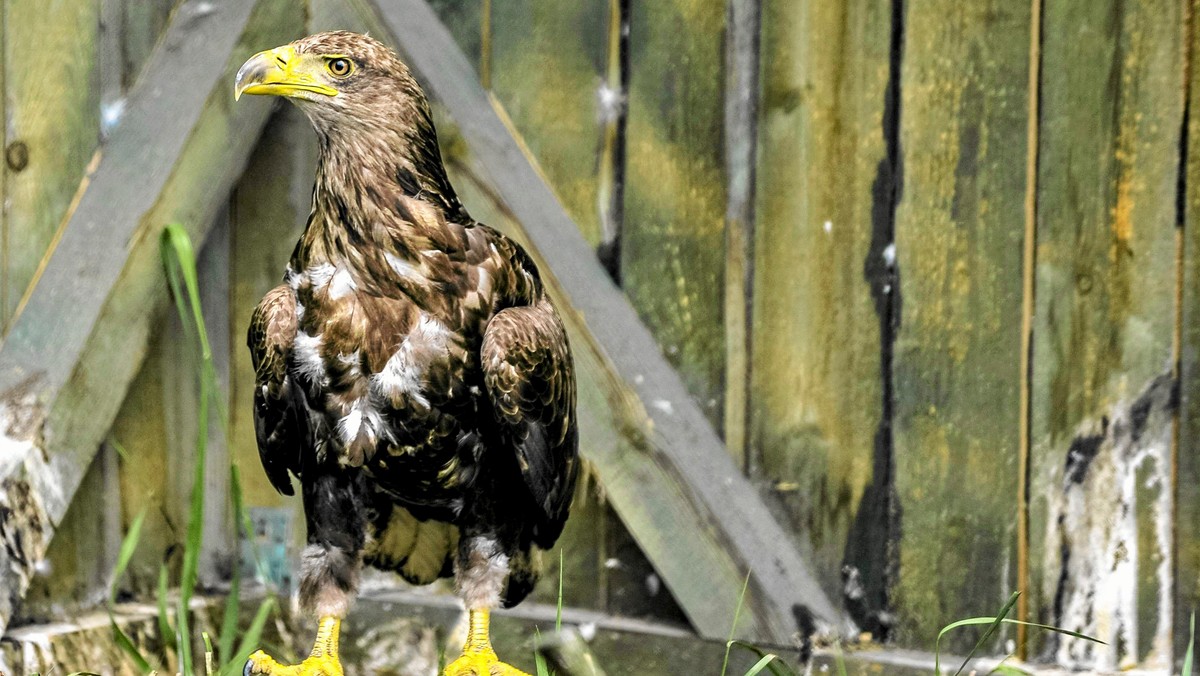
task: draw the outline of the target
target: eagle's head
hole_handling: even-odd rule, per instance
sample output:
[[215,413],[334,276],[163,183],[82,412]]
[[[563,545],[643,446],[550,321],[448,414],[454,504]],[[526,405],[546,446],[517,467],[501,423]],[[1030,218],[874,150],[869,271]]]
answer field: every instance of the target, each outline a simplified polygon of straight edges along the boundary
[[449,217],[469,219],[446,176],[429,105],[423,91],[406,66],[391,49],[369,36],[343,31],[318,33],[253,56],[237,71],[234,98],[247,94],[283,96],[296,104],[308,117],[318,135],[321,162],[318,166],[318,197],[329,192],[359,195],[365,185],[372,184],[371,194],[384,195],[392,193],[385,184],[440,207]]
[[285,45],[253,55],[238,71],[235,82],[235,99],[244,94],[286,96],[305,112],[319,132],[338,137],[342,133],[369,132],[414,122],[413,116],[420,117],[426,106],[423,93],[405,65],[392,50],[370,36],[342,31],[315,34]]

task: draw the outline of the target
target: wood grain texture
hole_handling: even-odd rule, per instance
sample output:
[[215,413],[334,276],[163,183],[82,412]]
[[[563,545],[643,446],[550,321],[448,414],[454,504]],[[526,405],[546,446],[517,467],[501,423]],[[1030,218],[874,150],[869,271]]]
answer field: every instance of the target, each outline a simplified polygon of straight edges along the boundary
[[774,641],[789,641],[798,627],[794,610],[826,627],[840,626],[840,619],[803,561],[727,454],[679,378],[654,347],[653,339],[600,266],[583,237],[525,157],[471,73],[470,66],[424,0],[405,0],[379,8],[381,19],[433,96],[449,109],[470,149],[470,160],[490,182],[522,228],[511,234],[525,245],[535,259],[569,329],[580,379],[580,419],[583,456],[594,464],[613,504],[700,634],[723,637],[747,568],[753,567],[744,616],[747,634]]
[[703,0],[666,0],[652,3],[634,2],[630,19],[631,71],[627,136],[626,195],[620,266],[623,288],[670,363],[677,368],[692,396],[718,430],[723,423],[724,337],[724,287],[726,180],[723,155],[724,89],[722,35],[725,29],[724,5]]
[[756,480],[783,512],[789,531],[811,544],[823,586],[832,595],[840,596],[842,562],[857,566],[874,610],[880,610],[884,574],[847,550],[854,547],[885,546],[884,538],[851,533],[862,498],[873,477],[874,438],[881,416],[880,327],[864,265],[869,256],[880,257],[873,247],[873,185],[885,154],[883,125],[891,24],[888,6],[868,1],[806,4],[772,0],[763,5],[763,83],[756,215],[754,329],[752,336],[751,426]]
[[0,625],[5,624],[27,585],[32,565],[40,558],[78,486],[82,475],[118,410],[127,387],[145,353],[153,307],[167,299],[157,247],[160,229],[168,222],[181,222],[198,241],[242,169],[250,148],[266,118],[267,109],[248,105],[233,108],[228,86],[238,66],[264,42],[279,44],[302,29],[294,13],[274,2],[257,3],[241,0],[225,4],[219,12],[203,12],[204,2],[193,2],[181,8],[165,39],[168,45],[147,68],[143,86],[132,94],[124,123],[116,130],[41,279],[0,350],[0,386],[6,439],[0,462],[6,518],[0,522],[0,536],[7,545],[0,556]]
[[[1076,2],[1047,1],[1044,13],[1041,133],[1038,185],[1038,237],[1032,421],[1031,565],[1038,617],[1080,631],[1120,636],[1121,645],[1096,651],[1079,666],[1129,665],[1148,658],[1153,665],[1166,660],[1168,628],[1157,617],[1170,595],[1160,587],[1158,568],[1171,545],[1155,545],[1157,528],[1170,528],[1156,517],[1158,497],[1166,490],[1167,458],[1147,456],[1128,468],[1138,488],[1130,498],[1139,534],[1126,538],[1131,565],[1099,563],[1110,572],[1069,581],[1074,589],[1096,586],[1110,595],[1087,610],[1062,590],[1061,570],[1089,555],[1085,549],[1067,561],[1074,534],[1060,529],[1065,497],[1081,476],[1065,477],[1073,441],[1099,426],[1171,368],[1175,291],[1177,161],[1182,117],[1181,3]],[[1085,506],[1092,521],[1107,523],[1109,532],[1123,528],[1115,507],[1133,487],[1116,484]],[[1094,551],[1102,545],[1089,539],[1087,549]]]
[[[895,222],[895,252],[901,283],[902,315],[894,354],[895,418],[895,486],[900,508],[899,573],[892,589],[899,641],[909,645],[930,646],[942,626],[954,620],[998,611],[1012,591],[1015,555],[1019,357],[1021,310],[1021,251],[1025,181],[1029,7],[1025,2],[906,2],[900,119],[904,182]],[[961,633],[949,641],[953,649],[968,650],[976,639]]]
[[[177,521],[175,504],[180,498],[171,488],[168,472],[168,435],[163,408],[164,342],[162,331],[155,331],[149,341],[143,362],[130,384],[124,400],[108,435],[109,442],[121,447],[125,454],[119,461],[122,534],[144,509],[146,514],[139,546],[130,563],[120,589],[148,597],[154,595],[160,566],[164,561],[164,555],[183,541],[187,523]],[[169,317],[165,308],[150,320],[158,327]],[[179,556],[165,561],[177,571]]]
[[[92,0],[65,0],[55,3],[52,12],[40,2],[4,1],[5,22],[4,51],[6,114],[5,176],[2,257],[3,278],[0,290],[0,323],[7,330],[16,307],[58,230],[99,142],[99,2]],[[36,54],[56,54],[58,58],[35,58]]]
[[91,609],[108,595],[110,579],[122,537],[118,467],[115,451],[109,446],[99,452],[85,474],[78,493],[59,526],[58,531],[39,566],[39,573],[26,593],[15,620],[19,624],[38,622],[53,622]]
[[1186,0],[1184,9],[1190,14],[1185,33],[1187,62],[1185,138],[1181,146],[1181,160],[1183,199],[1179,234],[1182,259],[1180,286],[1181,318],[1178,374],[1180,381],[1179,426],[1176,451],[1176,506],[1174,532],[1176,547],[1173,647],[1176,661],[1181,660],[1189,642],[1189,626],[1192,614],[1200,610],[1200,540],[1195,535],[1200,532],[1200,79],[1200,32],[1197,28],[1200,0]]
[[593,246],[600,242],[598,191],[599,153],[602,139],[601,96],[599,88],[603,79],[607,39],[607,3],[584,0],[563,0],[551,3],[534,0],[504,0],[492,6],[492,92],[501,103],[565,208]]

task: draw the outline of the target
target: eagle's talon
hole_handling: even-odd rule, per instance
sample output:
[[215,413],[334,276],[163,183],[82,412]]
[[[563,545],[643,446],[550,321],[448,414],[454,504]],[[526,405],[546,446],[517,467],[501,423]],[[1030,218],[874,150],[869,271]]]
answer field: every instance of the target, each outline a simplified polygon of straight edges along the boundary
[[442,676],[530,676],[527,673],[500,661],[495,652],[490,649],[464,654],[446,666]]
[[246,664],[243,671],[244,676],[343,676],[343,669],[337,658],[333,656],[312,656],[295,665],[282,665],[261,650],[251,655]]

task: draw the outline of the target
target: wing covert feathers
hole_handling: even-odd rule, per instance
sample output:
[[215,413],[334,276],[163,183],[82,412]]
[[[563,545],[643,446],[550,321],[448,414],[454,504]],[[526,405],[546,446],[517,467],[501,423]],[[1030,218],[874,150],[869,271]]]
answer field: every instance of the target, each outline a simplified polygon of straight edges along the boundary
[[575,380],[567,337],[560,318],[544,297],[533,305],[506,308],[492,318],[484,335],[481,359],[485,386],[507,446],[515,451],[521,473],[541,513],[542,520],[534,526],[534,540],[540,547],[549,548],[559,536],[566,519],[577,473],[577,434],[575,412]]
[[264,469],[272,485],[284,495],[294,495],[289,472],[298,472],[301,447],[304,437],[301,415],[297,408],[304,405],[302,394],[292,387],[288,371],[288,364],[297,329],[296,302],[293,291],[287,285],[279,285],[266,294],[252,314],[247,339],[255,372],[254,407],[254,421],[260,456]]

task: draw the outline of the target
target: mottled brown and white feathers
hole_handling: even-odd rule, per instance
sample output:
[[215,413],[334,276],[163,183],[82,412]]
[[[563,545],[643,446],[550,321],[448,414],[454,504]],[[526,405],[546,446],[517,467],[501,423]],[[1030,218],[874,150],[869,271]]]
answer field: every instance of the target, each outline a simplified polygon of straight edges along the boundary
[[[304,483],[311,542],[335,542],[338,530],[364,528],[362,554],[366,561],[420,583],[451,574],[455,558],[466,568],[482,546],[461,544],[482,537],[506,564],[505,603],[519,602],[536,578],[534,547],[550,548],[563,529],[578,470],[574,372],[566,334],[530,257],[512,240],[470,218],[445,175],[427,102],[408,70],[385,46],[365,36],[335,31],[293,42],[296,55],[343,56],[355,64],[352,74],[330,81],[338,96],[294,98],[317,130],[320,154],[311,215],[281,285],[269,292],[253,314],[248,339],[256,372],[255,417],[260,452],[268,478],[280,492],[292,493],[291,473]],[[336,518],[326,512],[339,510],[355,516]],[[348,473],[353,479],[323,480]]]

